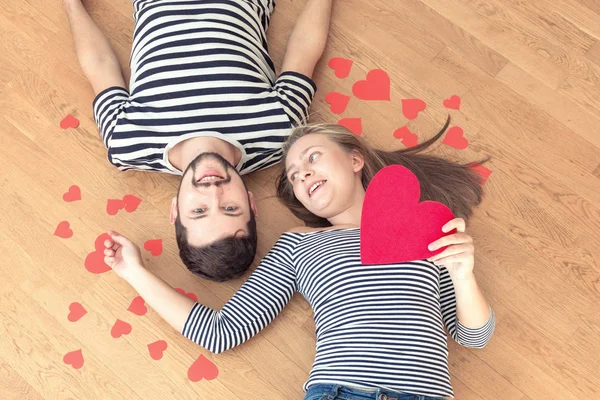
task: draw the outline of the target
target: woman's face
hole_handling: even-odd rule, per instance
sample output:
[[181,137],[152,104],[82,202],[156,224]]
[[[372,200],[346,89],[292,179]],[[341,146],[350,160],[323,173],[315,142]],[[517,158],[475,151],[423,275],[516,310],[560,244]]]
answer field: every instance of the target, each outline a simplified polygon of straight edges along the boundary
[[364,164],[362,156],[357,152],[349,153],[343,149],[336,143],[330,140],[326,134],[313,133],[303,136],[294,143],[289,150],[285,160],[286,174],[296,197],[311,213],[323,218],[329,218],[338,215],[353,205],[357,191],[364,191],[361,182],[361,170]]

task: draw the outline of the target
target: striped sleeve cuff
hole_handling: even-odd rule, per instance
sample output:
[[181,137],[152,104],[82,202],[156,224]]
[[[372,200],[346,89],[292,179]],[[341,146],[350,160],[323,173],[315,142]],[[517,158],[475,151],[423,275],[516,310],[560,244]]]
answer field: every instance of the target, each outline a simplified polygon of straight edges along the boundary
[[215,354],[219,351],[215,348],[209,348],[207,341],[208,332],[206,332],[206,327],[209,327],[209,320],[214,318],[215,311],[201,304],[195,303],[190,312],[185,323],[182,331],[182,335],[205,348]]
[[463,346],[475,348],[483,348],[490,340],[495,328],[495,316],[490,306],[490,317],[486,323],[480,328],[469,328],[464,326],[457,319],[457,342]]
[[103,141],[106,147],[108,147],[108,140],[110,137],[116,123],[117,117],[123,105],[129,98],[129,93],[125,88],[114,86],[106,89],[99,93],[95,98],[92,104],[95,120],[101,133]]
[[302,74],[291,71],[287,71],[280,74],[273,88],[277,93],[279,100],[292,123],[296,126],[304,124],[308,121],[309,109],[317,89],[313,80]]

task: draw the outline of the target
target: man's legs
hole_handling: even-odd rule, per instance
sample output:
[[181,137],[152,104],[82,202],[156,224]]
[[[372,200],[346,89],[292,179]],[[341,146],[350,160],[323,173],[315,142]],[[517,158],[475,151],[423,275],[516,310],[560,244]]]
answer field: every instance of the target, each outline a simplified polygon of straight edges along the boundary
[[84,73],[90,82],[96,95],[106,89],[113,86],[126,87],[118,59],[107,38],[92,20],[80,0],[63,0],[64,7],[69,19],[71,30],[76,51],[80,65]]
[[311,78],[316,64],[323,54],[327,41],[330,24],[330,18],[333,0],[308,0],[305,6],[297,20],[288,41],[286,52],[282,66],[282,72],[289,71],[299,72]]

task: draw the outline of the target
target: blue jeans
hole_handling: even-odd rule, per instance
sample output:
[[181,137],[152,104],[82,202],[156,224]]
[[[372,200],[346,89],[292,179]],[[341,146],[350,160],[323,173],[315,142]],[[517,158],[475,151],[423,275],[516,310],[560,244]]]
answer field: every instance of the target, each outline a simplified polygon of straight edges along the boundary
[[309,388],[305,396],[304,400],[445,400],[440,397],[432,397],[396,392],[383,389],[379,389],[375,391],[367,391],[345,387],[340,385],[330,384],[316,384]]

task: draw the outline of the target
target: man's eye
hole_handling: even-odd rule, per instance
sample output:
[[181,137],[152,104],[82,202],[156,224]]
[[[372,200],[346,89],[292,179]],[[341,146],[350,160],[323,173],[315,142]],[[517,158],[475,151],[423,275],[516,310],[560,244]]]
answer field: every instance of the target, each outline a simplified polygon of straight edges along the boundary
[[317,160],[320,155],[320,153],[319,152],[315,152],[311,154],[309,158],[309,162],[313,163],[313,162]]
[[228,206],[224,208],[225,210],[225,211],[229,212],[233,212],[239,209],[237,208],[239,207],[232,206]]
[[197,208],[192,211],[195,214],[200,214],[204,212],[205,210],[202,208]]

